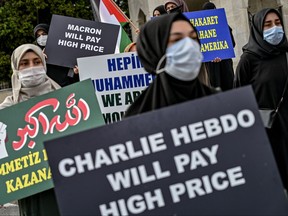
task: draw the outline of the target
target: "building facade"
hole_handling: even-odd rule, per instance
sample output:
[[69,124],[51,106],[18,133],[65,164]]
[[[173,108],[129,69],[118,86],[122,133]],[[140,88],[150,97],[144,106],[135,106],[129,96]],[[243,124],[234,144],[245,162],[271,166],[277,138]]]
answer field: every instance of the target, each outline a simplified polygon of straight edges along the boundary
[[[249,21],[254,13],[255,14],[260,9],[268,7],[278,9],[282,15],[284,22],[284,28],[287,35],[288,31],[288,0],[211,0],[216,6],[218,8],[224,8],[226,12],[227,19],[229,24],[233,30],[233,34],[236,42],[235,53],[236,57],[233,59],[234,63],[234,67],[236,67],[239,61],[239,59],[242,53],[242,47],[247,43],[249,35],[249,30],[250,28]],[[167,0],[128,0],[129,5],[130,19],[136,26],[140,27],[146,22],[151,19],[152,13],[155,7],[159,5],[164,4]],[[201,10],[202,5],[206,2],[209,2],[209,0],[185,0],[190,10],[190,11],[194,11]],[[137,35],[132,31],[133,39],[136,42]]]

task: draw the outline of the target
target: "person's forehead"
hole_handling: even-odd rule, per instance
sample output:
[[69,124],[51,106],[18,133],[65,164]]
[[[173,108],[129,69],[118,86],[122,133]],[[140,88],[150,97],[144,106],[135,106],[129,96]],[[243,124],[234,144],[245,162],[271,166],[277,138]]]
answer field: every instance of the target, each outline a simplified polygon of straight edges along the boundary
[[191,24],[184,20],[176,20],[178,21],[174,21],[172,24],[171,29],[171,33],[176,32],[191,32],[193,29],[194,31],[194,29]]
[[166,6],[165,4],[166,8],[170,6],[170,7],[173,6],[177,6],[177,4],[173,2],[168,2],[167,4],[166,2]]
[[278,14],[275,13],[275,12],[271,12],[267,14],[264,21],[267,21],[276,20],[280,19],[278,15]]
[[22,60],[26,60],[40,58],[34,51],[30,50],[26,52],[25,52],[22,57],[21,60],[22,62]]
[[37,30],[36,34],[40,34],[47,33],[44,29],[41,29]]

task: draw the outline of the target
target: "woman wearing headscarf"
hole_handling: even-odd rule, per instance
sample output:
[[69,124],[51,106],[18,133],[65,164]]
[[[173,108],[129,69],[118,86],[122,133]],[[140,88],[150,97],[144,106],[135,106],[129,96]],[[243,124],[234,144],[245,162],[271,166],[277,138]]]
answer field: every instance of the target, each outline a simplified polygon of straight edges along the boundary
[[[76,64],[74,68],[70,68],[56,65],[47,64],[47,75],[55,81],[61,86],[64,87],[71,84],[75,83],[79,81],[79,77],[78,72],[79,74],[78,68]],[[44,23],[40,23],[34,27],[33,34],[34,32],[34,37],[36,41],[36,43],[43,51],[45,54],[45,49],[48,37],[49,28],[50,26],[49,25]]]
[[0,109],[2,109],[37,96],[50,92],[56,89],[60,88],[60,86],[46,75],[46,65],[45,58],[43,54],[41,49],[37,46],[32,44],[24,44],[15,49],[11,57],[11,64],[13,72],[11,79],[13,95],[6,97],[4,101],[0,105]]
[[185,12],[189,12],[189,9],[185,1],[183,0],[169,0],[167,1],[166,1],[164,5],[165,9],[167,12],[168,13],[178,12],[182,13]]
[[[232,59],[225,59],[223,60],[219,58],[217,58],[211,62],[205,62],[205,64],[209,77],[210,83],[212,87],[221,89],[223,91],[229,90],[233,88],[234,74],[233,63]],[[203,10],[211,10],[216,9],[215,3],[207,2],[203,4],[202,9]],[[232,42],[234,48],[236,44],[232,33],[232,28],[229,26],[230,33],[231,38]]]
[[286,189],[288,188],[288,103],[288,92],[284,91],[288,75],[288,70],[286,53],[288,52],[288,43],[283,28],[283,23],[281,16],[277,10],[267,8],[269,9],[264,9],[255,14],[252,19],[250,36],[248,42],[243,48],[243,53],[236,70],[235,83],[234,83],[236,87],[252,84],[253,89],[259,106],[260,108],[275,109],[279,104],[283,95],[283,100],[280,106],[274,122],[271,129],[266,129],[280,173],[283,183]]
[[35,39],[36,39],[36,43],[42,48],[40,49],[44,49],[46,45],[48,37],[49,27],[49,25],[45,23],[41,23],[37,25],[36,25],[33,31]]
[[203,57],[201,52],[196,30],[185,16],[179,13],[174,13],[167,15],[163,15],[146,23],[140,32],[137,42],[137,52],[140,60],[145,70],[155,76],[154,80],[147,88],[135,101],[128,109],[125,116],[130,116],[146,112],[164,107],[209,95],[216,92],[204,84],[207,80],[206,72],[202,64]]
[[[24,44],[15,49],[11,57],[11,64],[13,72],[11,79],[12,85],[12,90],[13,94],[7,97],[1,105],[0,103],[0,109],[2,109],[44,94],[51,92],[57,89],[62,88],[60,86],[46,75],[46,65],[45,58],[42,52],[41,48],[33,44]],[[45,191],[20,200],[18,201],[20,213],[21,216],[42,216],[59,215],[58,209],[54,192],[51,188],[50,190]]]
[[167,14],[166,10],[165,9],[164,5],[160,5],[156,7],[153,11],[153,17],[158,16],[165,14]]

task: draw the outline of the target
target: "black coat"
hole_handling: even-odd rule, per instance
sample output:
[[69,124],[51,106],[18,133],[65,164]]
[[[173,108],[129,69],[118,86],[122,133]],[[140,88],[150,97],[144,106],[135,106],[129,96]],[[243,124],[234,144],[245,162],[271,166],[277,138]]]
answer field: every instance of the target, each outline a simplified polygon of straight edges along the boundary
[[20,216],[60,216],[57,203],[56,201],[56,197],[54,193],[54,189],[50,189],[39,193],[25,198],[18,201],[20,213]]
[[[56,82],[62,87],[75,83],[79,81],[79,76],[78,74],[74,74],[73,69],[74,68],[70,68],[56,65],[47,64],[47,75]],[[69,76],[69,70],[71,70],[71,76]]]
[[[233,88],[234,74],[233,63],[232,59],[225,59],[218,62],[206,62],[205,65],[208,73],[211,86],[215,88],[219,88],[224,91],[229,90]],[[236,44],[232,33],[232,28],[229,26],[230,33],[232,41],[232,42],[234,48]]]
[[[260,108],[266,108],[275,109],[279,103],[283,93],[285,84],[288,77],[288,70],[286,54],[288,51],[288,44],[285,34],[283,39],[279,45],[274,46],[263,40],[263,25],[266,15],[270,12],[275,12],[281,18],[280,14],[275,9],[263,9],[253,17],[250,37],[248,43],[243,48],[244,53],[242,55],[236,70],[236,73],[234,85],[237,87],[251,84],[253,88],[258,104]],[[284,185],[288,190],[288,109],[288,91],[286,91],[276,119],[271,129],[267,129],[268,136],[273,150],[274,154],[282,179]]]

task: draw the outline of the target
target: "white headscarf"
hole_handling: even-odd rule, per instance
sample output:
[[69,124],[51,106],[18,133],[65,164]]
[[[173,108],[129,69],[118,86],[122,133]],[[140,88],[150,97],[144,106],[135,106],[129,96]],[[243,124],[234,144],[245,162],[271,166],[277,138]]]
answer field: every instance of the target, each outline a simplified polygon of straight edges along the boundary
[[44,94],[55,90],[61,88],[56,82],[51,79],[46,75],[45,82],[44,82],[38,86],[33,87],[25,88],[21,86],[21,82],[19,79],[18,72],[20,60],[21,60],[23,56],[26,52],[31,50],[41,58],[45,71],[47,71],[45,57],[42,52],[41,48],[33,44],[23,44],[15,49],[11,57],[11,65],[13,72],[11,79],[13,95],[6,97],[3,103],[1,104],[0,105],[0,109],[2,109],[37,96],[42,95]]

